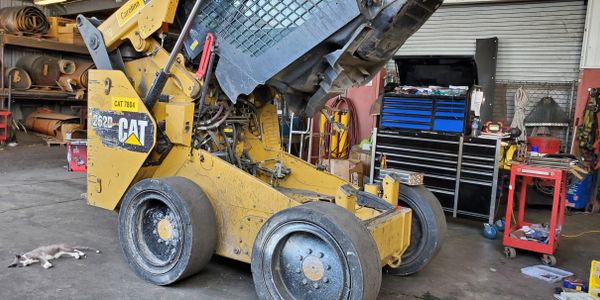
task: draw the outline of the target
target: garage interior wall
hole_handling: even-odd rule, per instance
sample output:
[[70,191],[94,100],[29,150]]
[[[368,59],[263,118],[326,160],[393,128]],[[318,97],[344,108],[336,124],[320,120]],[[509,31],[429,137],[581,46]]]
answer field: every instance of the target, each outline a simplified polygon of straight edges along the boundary
[[574,93],[574,86],[578,78],[582,44],[586,14],[586,5],[584,1],[530,1],[526,2],[510,2],[451,5],[446,4],[439,8],[417,33],[408,39],[404,46],[398,51],[397,55],[475,55],[475,40],[481,38],[498,37],[499,41],[496,80],[498,84],[494,109],[494,118],[510,123],[514,112],[514,91],[523,84],[530,94],[530,110],[542,96],[552,96],[565,110],[569,109]]

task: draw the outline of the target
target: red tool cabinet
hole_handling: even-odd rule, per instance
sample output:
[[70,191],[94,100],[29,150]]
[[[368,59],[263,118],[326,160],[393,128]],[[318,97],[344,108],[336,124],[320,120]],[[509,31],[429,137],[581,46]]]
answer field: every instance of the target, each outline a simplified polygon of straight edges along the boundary
[[[506,256],[511,258],[516,256],[516,249],[521,249],[536,252],[543,254],[542,260],[543,264],[552,265],[556,264],[556,259],[554,256],[554,252],[558,244],[564,221],[564,214],[566,203],[567,181],[567,170],[535,166],[513,164],[511,171],[506,217],[507,224],[511,224],[513,217],[513,208],[518,207],[518,215],[516,219],[516,224],[507,227],[504,231],[503,243]],[[523,226],[531,226],[532,223],[525,221],[525,209],[527,185],[531,183],[534,178],[553,180],[554,185],[554,189],[548,236],[548,244],[534,241],[524,240],[510,236],[510,233],[519,229]],[[515,205],[514,198],[517,176],[522,177],[518,205]]]
[[8,140],[9,126],[9,121],[11,114],[9,111],[0,111],[0,142],[5,142]]

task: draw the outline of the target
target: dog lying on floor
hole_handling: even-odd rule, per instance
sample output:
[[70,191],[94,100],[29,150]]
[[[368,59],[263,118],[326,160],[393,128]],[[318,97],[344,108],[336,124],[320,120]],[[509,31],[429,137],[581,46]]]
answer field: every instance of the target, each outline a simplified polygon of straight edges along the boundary
[[58,244],[56,245],[42,246],[26,253],[20,255],[16,254],[13,262],[8,266],[9,268],[20,267],[25,267],[39,262],[43,268],[47,269],[53,266],[49,261],[60,257],[66,255],[70,256],[76,259],[80,259],[82,257],[86,257],[84,251],[93,251],[100,254],[100,251],[94,248],[79,246],[70,246],[63,244]]

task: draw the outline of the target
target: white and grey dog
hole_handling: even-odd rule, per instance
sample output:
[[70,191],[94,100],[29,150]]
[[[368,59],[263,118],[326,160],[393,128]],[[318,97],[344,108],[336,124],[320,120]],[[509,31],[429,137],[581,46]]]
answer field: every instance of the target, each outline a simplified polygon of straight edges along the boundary
[[48,261],[59,258],[64,255],[70,256],[76,259],[80,259],[81,257],[85,257],[85,253],[82,251],[93,251],[100,254],[100,251],[94,248],[79,246],[70,246],[63,244],[59,244],[57,245],[43,246],[23,254],[16,254],[13,262],[8,266],[9,268],[18,267],[24,267],[35,263],[39,263],[46,269],[51,268],[53,265]]

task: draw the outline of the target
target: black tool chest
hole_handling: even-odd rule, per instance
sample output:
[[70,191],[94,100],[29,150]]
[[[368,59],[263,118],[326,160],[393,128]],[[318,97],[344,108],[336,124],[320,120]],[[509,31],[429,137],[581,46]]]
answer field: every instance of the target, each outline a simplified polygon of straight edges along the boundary
[[382,161],[389,168],[393,168],[424,173],[424,183],[428,189],[436,195],[445,211],[452,213],[454,217],[459,216],[465,216],[485,219],[492,224],[494,214],[500,143],[500,139],[494,138],[474,138],[461,135],[446,135],[411,131],[376,129],[372,159],[372,181],[377,182],[381,180],[380,173]]

